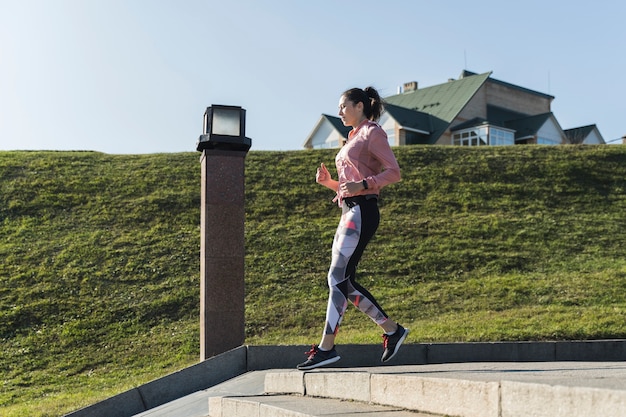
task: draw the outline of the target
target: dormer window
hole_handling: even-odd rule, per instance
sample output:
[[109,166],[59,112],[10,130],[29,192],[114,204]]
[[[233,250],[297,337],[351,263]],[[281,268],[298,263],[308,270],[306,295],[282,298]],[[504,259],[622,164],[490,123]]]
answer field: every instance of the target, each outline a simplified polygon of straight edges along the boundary
[[454,145],[465,146],[499,146],[514,145],[514,131],[486,124],[476,127],[455,132],[452,137]]

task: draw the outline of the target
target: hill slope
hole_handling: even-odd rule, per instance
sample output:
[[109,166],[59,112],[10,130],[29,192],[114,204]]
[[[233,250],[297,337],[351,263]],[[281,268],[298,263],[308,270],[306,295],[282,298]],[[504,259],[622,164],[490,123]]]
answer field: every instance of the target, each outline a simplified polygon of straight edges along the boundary
[[[138,155],[108,155],[90,152],[0,152],[0,341],[3,382],[0,401],[4,416],[58,415],[142,383],[198,360],[200,166],[197,153]],[[625,146],[569,147],[516,146],[495,148],[409,147],[394,149],[403,171],[403,181],[383,190],[381,205],[382,223],[361,264],[359,278],[394,318],[413,329],[408,342],[626,338],[626,150]],[[315,168],[321,161],[332,167],[335,151],[250,152],[246,159],[246,344],[313,343],[319,339],[327,295],[325,278],[338,211],[328,190],[314,183]],[[378,343],[380,331],[354,309],[348,309],[338,343]]]

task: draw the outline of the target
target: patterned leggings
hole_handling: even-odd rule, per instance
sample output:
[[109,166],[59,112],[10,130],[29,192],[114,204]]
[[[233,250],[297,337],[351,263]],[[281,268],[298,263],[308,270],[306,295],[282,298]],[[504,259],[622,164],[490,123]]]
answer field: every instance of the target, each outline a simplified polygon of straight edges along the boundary
[[380,217],[376,198],[368,200],[364,197],[357,197],[358,204],[348,207],[345,200],[342,205],[342,216],[334,238],[332,249],[332,260],[328,275],[329,295],[326,315],[325,334],[336,334],[347,307],[349,301],[379,325],[384,323],[388,319],[387,315],[368,291],[356,282],[356,268],[367,245],[375,233],[379,224]]

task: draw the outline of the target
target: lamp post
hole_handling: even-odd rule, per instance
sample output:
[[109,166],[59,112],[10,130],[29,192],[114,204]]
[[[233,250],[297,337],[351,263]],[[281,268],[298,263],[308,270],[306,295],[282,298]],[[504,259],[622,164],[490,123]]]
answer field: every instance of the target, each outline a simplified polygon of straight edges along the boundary
[[251,145],[251,139],[245,136],[245,109],[236,106],[211,105],[204,114],[203,133],[198,139],[197,150],[202,152],[201,161],[201,229],[200,260],[200,361],[242,345],[244,341],[244,255],[244,160]]

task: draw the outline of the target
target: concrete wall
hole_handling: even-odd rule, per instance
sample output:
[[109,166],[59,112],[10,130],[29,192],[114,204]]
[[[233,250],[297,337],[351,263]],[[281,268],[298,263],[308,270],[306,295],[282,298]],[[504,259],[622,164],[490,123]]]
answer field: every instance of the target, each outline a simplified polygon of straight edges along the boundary
[[211,387],[240,375],[247,371],[246,367],[247,349],[243,346],[206,360],[197,364],[122,393],[100,402],[66,415],[66,417],[129,417],[190,394]]

